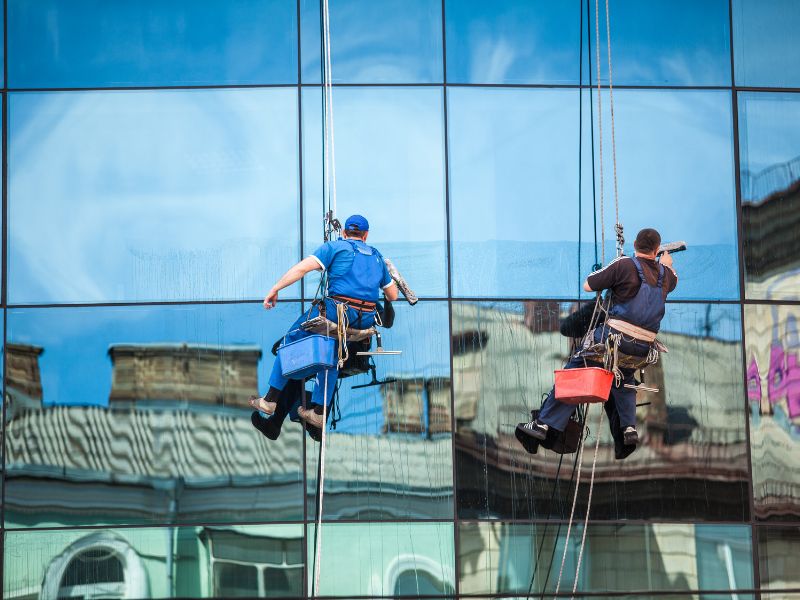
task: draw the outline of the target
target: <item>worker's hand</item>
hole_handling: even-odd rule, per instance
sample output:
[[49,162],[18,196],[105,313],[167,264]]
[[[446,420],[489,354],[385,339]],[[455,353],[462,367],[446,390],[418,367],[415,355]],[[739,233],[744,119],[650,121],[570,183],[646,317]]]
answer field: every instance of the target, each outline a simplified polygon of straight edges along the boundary
[[661,255],[660,262],[661,264],[668,267],[672,268],[673,264],[673,259],[671,255],[667,252],[666,251]]
[[278,299],[278,291],[273,288],[269,292],[265,298],[263,302],[264,308],[268,310],[275,307]]

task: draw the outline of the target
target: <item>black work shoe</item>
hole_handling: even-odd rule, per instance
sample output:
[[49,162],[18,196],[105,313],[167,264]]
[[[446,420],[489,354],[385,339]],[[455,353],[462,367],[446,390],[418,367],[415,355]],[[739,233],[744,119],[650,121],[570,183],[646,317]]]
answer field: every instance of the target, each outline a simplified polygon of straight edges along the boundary
[[546,439],[549,426],[540,422],[537,420],[533,420],[520,426],[523,432],[541,441]]
[[321,442],[322,436],[322,432],[321,428],[316,427],[305,422],[305,429],[308,433],[312,440],[316,442]]
[[538,454],[539,440],[533,437],[525,427],[528,423],[519,423],[515,429],[515,437],[527,452],[531,454]]
[[276,419],[262,417],[258,410],[251,413],[251,422],[254,427],[265,436],[271,440],[275,440],[279,437],[281,430],[281,424],[278,424]]
[[638,444],[639,438],[637,430],[633,426],[629,426],[625,428],[623,433],[624,445],[629,446]]

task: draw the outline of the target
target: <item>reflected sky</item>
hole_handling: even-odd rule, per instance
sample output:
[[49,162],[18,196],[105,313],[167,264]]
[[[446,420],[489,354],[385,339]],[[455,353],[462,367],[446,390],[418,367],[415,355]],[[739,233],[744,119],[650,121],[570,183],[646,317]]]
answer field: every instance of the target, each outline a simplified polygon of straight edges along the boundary
[[545,0],[498,0],[491,2],[479,0],[448,0],[445,4],[447,45],[447,77],[449,83],[494,83],[517,84],[525,83],[576,84],[579,79],[580,0],[549,2]]
[[[329,3],[330,19],[331,70],[334,83],[433,83],[442,81],[442,41],[441,0],[384,0],[377,2],[370,0],[336,0]],[[319,0],[300,0],[302,37],[301,41],[302,79],[305,83],[319,83],[321,79],[320,54],[321,48],[320,37],[321,25]]]
[[797,299],[800,294],[797,232],[800,177],[800,95],[785,93],[740,93],[738,97],[741,177],[746,287],[748,297],[787,300]]
[[299,303],[282,303],[267,313],[260,304],[81,308],[11,309],[8,315],[8,342],[44,347],[44,351],[39,358],[43,388],[43,405],[78,405],[107,406],[112,380],[112,364],[108,351],[111,344],[150,344],[154,343],[203,344],[214,346],[261,346],[263,353],[258,365],[258,379],[262,387],[266,384],[274,358],[270,351],[273,343],[282,336],[301,310]]
[[9,33],[9,82],[12,87],[90,87],[156,85],[206,85],[292,83],[297,81],[296,6],[285,0],[242,0],[235,2],[221,2],[214,0],[127,0],[108,2],[101,0],[9,0],[8,5]]
[[743,92],[738,94],[740,150],[740,160],[742,175],[742,200],[756,202],[762,200],[775,191],[784,190],[800,178],[800,95],[789,93],[763,93]]
[[733,0],[734,48],[735,75],[737,84],[746,86],[797,87],[800,83],[800,48],[795,42],[795,33],[800,27],[800,13],[794,0]]
[[[674,257],[680,283],[669,299],[738,299],[738,261],[731,105],[730,93],[726,91],[618,90],[614,93],[619,214],[626,234],[626,254],[633,255],[633,241],[640,228],[651,227],[658,229],[664,241],[686,240],[689,250]],[[595,180],[599,222],[600,175],[595,94],[584,91],[583,220],[583,240],[593,240],[593,219],[590,122],[593,116],[595,127]],[[602,97],[603,115],[603,160],[605,181],[606,261],[614,257],[614,188],[609,97],[605,92]],[[582,254],[584,274],[590,269],[594,251]]]
[[[298,258],[299,239],[296,90],[278,89],[52,93],[12,94],[9,109],[9,298],[12,303],[257,298]],[[299,294],[298,285],[284,293],[284,298]]]
[[[446,296],[446,239],[444,177],[444,148],[442,90],[427,88],[336,88],[334,92],[336,178],[338,215],[342,223],[351,213],[363,214],[370,222],[370,243],[391,259],[419,296]],[[310,254],[323,240],[321,91],[307,88],[303,93],[303,161],[304,225],[305,255]]]
[[[578,91],[569,90],[493,90],[488,89],[448,89],[450,157],[451,238],[453,242],[453,290],[459,296],[495,296],[568,297],[577,295],[579,286],[595,261],[591,163],[591,105],[588,91],[584,92],[583,172],[578,174]],[[732,299],[738,296],[736,219],[729,92],[651,91],[619,90],[615,96],[617,163],[621,220],[627,233],[626,253],[631,253],[636,232],[643,227],[657,227],[665,240],[685,240],[691,250],[674,258],[681,280],[672,299]],[[613,170],[607,97],[604,93],[604,157],[606,217],[606,262],[613,257]],[[579,263],[578,175],[582,175],[580,270]],[[599,148],[594,157],[597,162],[597,212],[599,224]]]
[[[637,0],[610,0],[610,20],[612,44],[612,62],[614,85],[689,85],[693,86],[730,85],[730,46],[728,0],[651,0],[644,2]],[[590,83],[589,70],[592,74],[591,83],[596,83],[596,48],[594,3],[583,2],[584,28],[590,32],[591,45],[584,43],[584,60],[591,60],[591,67],[584,61],[583,82]],[[600,32],[601,80],[607,83],[608,73],[607,42],[605,10],[601,1],[599,28]]]

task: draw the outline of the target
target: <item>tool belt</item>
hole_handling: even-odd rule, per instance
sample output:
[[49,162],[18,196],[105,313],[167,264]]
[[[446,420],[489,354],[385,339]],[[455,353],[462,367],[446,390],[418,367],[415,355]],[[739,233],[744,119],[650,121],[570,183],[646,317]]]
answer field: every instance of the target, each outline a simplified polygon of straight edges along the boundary
[[348,305],[348,307],[360,312],[370,313],[376,311],[376,303],[339,295],[331,295],[330,297],[333,299]]
[[609,318],[606,323],[607,326],[625,335],[640,341],[651,343],[655,341],[657,334],[653,332],[640,327],[619,319]]

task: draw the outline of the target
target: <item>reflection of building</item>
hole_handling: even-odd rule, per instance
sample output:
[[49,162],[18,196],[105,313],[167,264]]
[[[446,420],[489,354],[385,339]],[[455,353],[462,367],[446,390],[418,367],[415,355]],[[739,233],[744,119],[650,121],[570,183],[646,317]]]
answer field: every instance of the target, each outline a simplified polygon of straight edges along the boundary
[[[9,374],[6,392],[10,418],[6,430],[6,518],[9,526],[82,523],[214,522],[294,520],[302,517],[302,445],[295,426],[270,445],[251,428],[246,398],[257,389],[257,362],[262,351],[256,347],[217,347],[161,344],[140,346],[112,346],[110,353],[115,364],[109,406],[47,406],[37,359],[43,349],[20,345],[8,345]],[[42,597],[78,597],[88,593],[105,597],[140,597],[171,595],[229,595],[239,591],[254,595],[268,587],[298,594],[302,584],[301,525],[288,537],[273,528],[255,540],[231,528],[180,528],[75,532],[63,549],[53,542],[43,581],[15,582],[9,597],[23,597],[43,586]],[[6,572],[9,577],[30,575],[28,566]],[[156,576],[165,570],[175,574],[176,582]],[[186,588],[194,579],[203,582]]]
[[792,274],[800,265],[800,238],[796,235],[800,227],[800,156],[790,161],[777,165],[755,174],[743,173],[742,182],[743,195],[747,201],[742,203],[744,261],[748,283],[769,291],[773,291],[789,284],[793,290],[797,288],[798,274]]
[[[603,437],[598,458],[592,512],[595,518],[623,515],[627,518],[655,518],[662,514],[698,517],[696,502],[702,498],[704,518],[745,519],[747,491],[747,453],[744,424],[740,409],[741,381],[730,369],[731,362],[740,360],[737,343],[664,332],[659,337],[670,349],[658,366],[649,370],[647,380],[659,386],[662,392],[638,399],[652,404],[638,411],[645,442],[623,462],[615,460],[605,418],[601,430]],[[529,409],[539,407],[540,395],[552,387],[553,369],[560,367],[567,354],[567,340],[545,326],[533,334],[520,314],[460,303],[455,311],[454,332],[474,331],[453,354],[458,426],[456,442],[459,479],[459,504],[475,515],[545,517],[551,513],[562,514],[563,502],[560,493],[551,507],[553,482],[558,466],[557,456],[544,450],[532,456],[523,451],[512,433],[517,422],[524,420]],[[596,430],[597,408],[589,413],[589,430]],[[563,466],[558,477],[566,483],[572,469]],[[670,498],[668,511],[662,502]]]

